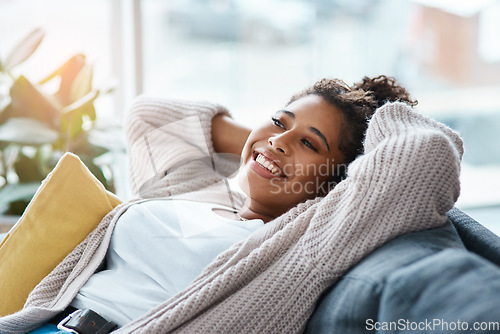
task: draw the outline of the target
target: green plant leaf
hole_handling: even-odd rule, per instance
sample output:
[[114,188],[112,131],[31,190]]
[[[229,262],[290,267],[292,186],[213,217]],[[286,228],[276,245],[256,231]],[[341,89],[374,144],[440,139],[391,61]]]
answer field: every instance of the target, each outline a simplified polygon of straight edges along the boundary
[[6,212],[7,215],[20,216],[23,214],[30,202],[31,198],[27,199],[14,201],[9,203],[8,208]]
[[63,109],[63,113],[61,117],[61,122],[60,133],[65,137],[71,140],[75,138],[85,131],[83,127],[84,121],[84,117],[87,116],[91,121],[95,121],[96,115],[95,109],[93,103],[99,94],[99,91],[92,91],[87,94],[72,104],[64,108]]
[[6,122],[9,119],[13,117],[15,117],[15,111],[11,104],[9,103],[4,109],[0,111],[0,124],[2,124]]
[[89,118],[90,121],[94,122],[96,119],[96,111],[94,106],[92,105],[87,108],[86,107],[85,113]]
[[[9,184],[4,187],[0,189],[0,207],[11,207],[11,204],[22,201],[26,203],[31,199],[36,192],[39,187],[41,183],[39,182],[30,182],[32,183],[18,184]],[[13,213],[11,209],[9,214],[20,214],[24,211],[25,203],[23,207],[16,209]]]
[[[98,97],[99,93],[99,91],[95,90],[89,92],[85,95],[80,98],[76,101],[69,105],[66,106],[61,110],[65,113],[75,112],[76,110],[80,109],[80,110],[85,108],[93,104],[94,100]],[[90,114],[88,116],[92,118]]]
[[25,145],[30,145],[37,146],[45,144],[52,143],[58,139],[58,133],[41,122],[30,118],[22,118],[11,118],[5,123],[0,126],[0,142],[7,142]]
[[51,172],[59,160],[61,155],[55,156],[57,153],[52,150],[52,145],[48,144],[47,145],[43,145],[37,148],[37,150],[34,159],[41,173],[45,176]]
[[21,152],[18,156],[16,161],[14,164],[14,169],[19,179],[19,183],[41,182],[45,177],[40,169],[36,159],[27,156]]
[[44,123],[54,129],[59,129],[60,107],[51,97],[43,93],[24,76],[21,76],[15,80],[10,90],[11,102],[2,113],[0,117],[0,123],[4,122],[8,119],[14,117],[26,117],[36,119]]
[[67,61],[52,73],[38,83],[43,84],[49,81],[58,76],[60,76],[61,80],[58,91],[55,95],[61,105],[65,106],[71,104],[70,93],[73,82],[79,73],[86,63],[86,59],[85,55],[81,54],[77,54],[68,59]]
[[71,122],[69,125],[69,137],[72,141],[84,132],[83,126],[84,122],[81,111],[82,110],[78,110],[73,113],[73,117],[71,118]]
[[7,56],[4,62],[3,66],[3,70],[6,72],[10,71],[12,68],[18,65],[23,62],[31,56],[40,44],[45,34],[44,30],[40,28],[36,28],[29,34],[19,42],[18,42]]
[[87,133],[83,133],[71,143],[70,151],[81,157],[87,157],[88,159],[92,159],[110,151],[106,148],[101,146],[95,145],[89,142],[89,132],[85,132]]
[[70,93],[70,102],[73,103],[77,101],[86,95],[91,92],[92,88],[93,70],[93,66],[89,64],[85,64],[76,76],[71,86]]

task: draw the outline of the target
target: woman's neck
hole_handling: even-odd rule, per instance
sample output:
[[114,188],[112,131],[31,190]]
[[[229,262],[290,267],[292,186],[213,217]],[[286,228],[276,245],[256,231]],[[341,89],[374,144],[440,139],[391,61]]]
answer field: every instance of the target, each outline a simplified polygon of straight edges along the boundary
[[256,205],[249,200],[247,200],[242,208],[239,212],[238,215],[243,218],[247,220],[256,219],[260,219],[264,221],[266,223],[277,217],[269,214],[263,213],[265,211],[264,208],[260,208],[259,205]]

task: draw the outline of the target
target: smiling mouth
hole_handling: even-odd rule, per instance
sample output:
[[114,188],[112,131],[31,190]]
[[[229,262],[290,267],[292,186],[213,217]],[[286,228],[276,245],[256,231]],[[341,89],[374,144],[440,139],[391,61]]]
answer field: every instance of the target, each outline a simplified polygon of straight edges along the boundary
[[282,177],[286,178],[286,177],[277,164],[272,161],[262,154],[257,152],[256,152],[254,156],[254,160],[258,163],[259,166],[267,170],[274,175],[278,177]]

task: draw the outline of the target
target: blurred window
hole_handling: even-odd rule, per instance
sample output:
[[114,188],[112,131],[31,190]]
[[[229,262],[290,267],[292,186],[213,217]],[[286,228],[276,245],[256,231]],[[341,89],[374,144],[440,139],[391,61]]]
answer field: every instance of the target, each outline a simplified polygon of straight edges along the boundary
[[462,171],[462,192],[457,206],[475,217],[500,223],[500,49],[497,40],[500,33],[500,0],[457,1],[437,0],[241,0],[45,0],[0,0],[0,56],[5,56],[6,49],[36,26],[45,27],[47,35],[36,55],[23,64],[22,70],[30,73],[35,80],[50,72],[73,53],[82,52],[95,61],[95,82],[107,86],[110,80],[115,80],[114,100],[110,97],[100,98],[96,105],[99,117],[114,119],[119,122],[131,100],[137,93],[168,97],[212,100],[227,106],[236,118],[253,126],[267,119],[271,113],[283,106],[292,94],[324,77],[338,77],[351,84],[360,80],[363,76],[394,75],[419,101],[418,110],[449,125],[459,131],[464,138],[466,151]]

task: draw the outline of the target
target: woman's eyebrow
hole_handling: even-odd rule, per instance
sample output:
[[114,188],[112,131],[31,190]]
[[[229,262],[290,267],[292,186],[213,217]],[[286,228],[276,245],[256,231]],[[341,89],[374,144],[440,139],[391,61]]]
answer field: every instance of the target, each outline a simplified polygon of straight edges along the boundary
[[330,152],[330,148],[325,136],[316,128],[314,127],[310,127],[309,129],[318,136],[320,137],[326,146],[328,152]]
[[280,109],[282,110],[278,110],[278,112],[281,112],[289,116],[294,119],[295,119],[295,114],[294,116],[293,112],[290,111],[285,109]]
[[[315,134],[322,140],[326,147],[328,152],[330,152],[330,148],[326,138],[317,128],[313,127],[309,127],[309,131],[310,130]],[[291,111],[284,109],[282,109],[277,112],[281,112],[289,116],[293,119],[295,119],[295,115]]]

